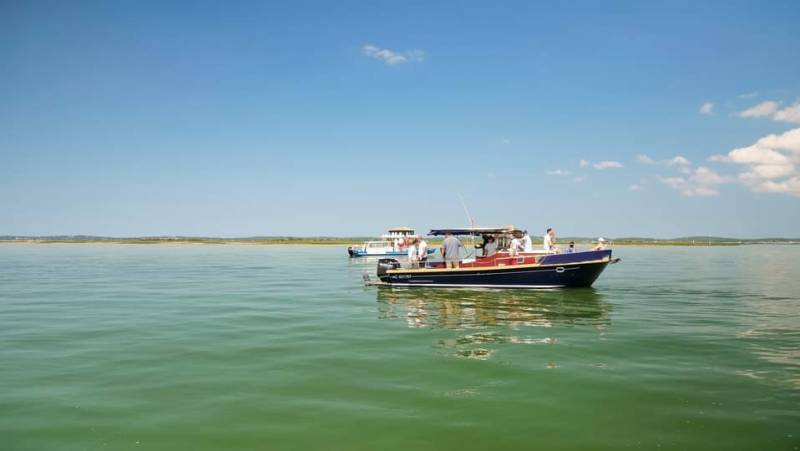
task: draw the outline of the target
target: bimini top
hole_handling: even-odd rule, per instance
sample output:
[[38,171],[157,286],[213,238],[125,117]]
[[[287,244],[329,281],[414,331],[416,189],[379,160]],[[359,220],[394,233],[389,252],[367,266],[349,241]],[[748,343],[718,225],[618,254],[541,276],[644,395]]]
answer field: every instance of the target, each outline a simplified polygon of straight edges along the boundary
[[404,227],[400,226],[402,227],[394,227],[389,229],[388,231],[391,232],[403,232],[414,233],[414,228]]
[[433,236],[441,236],[449,233],[454,235],[467,236],[492,235],[505,234],[510,234],[518,230],[512,224],[507,226],[499,227],[478,227],[458,228],[436,229],[431,229],[428,235]]

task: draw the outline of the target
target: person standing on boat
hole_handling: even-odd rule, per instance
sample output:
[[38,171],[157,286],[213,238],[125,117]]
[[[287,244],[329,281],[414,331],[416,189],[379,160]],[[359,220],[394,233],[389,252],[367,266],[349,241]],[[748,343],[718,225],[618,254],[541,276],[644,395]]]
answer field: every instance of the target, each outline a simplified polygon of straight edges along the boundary
[[459,256],[460,254],[460,249],[463,245],[453,234],[448,232],[442,244],[441,252],[445,261],[445,268],[458,268],[460,260]]
[[484,248],[484,256],[487,257],[493,256],[497,251],[497,244],[495,238],[492,236],[488,236],[485,241]]
[[419,265],[419,257],[417,247],[417,240],[415,240],[409,244],[407,252],[409,262],[412,268],[417,268]]
[[543,250],[550,252],[557,251],[555,244],[555,232],[552,228],[548,228],[544,236],[543,241]]
[[600,251],[605,250],[605,242],[604,238],[600,237],[601,238],[598,238],[596,246],[592,249],[595,251]]
[[427,259],[427,242],[423,239],[425,238],[419,238],[418,241],[418,257],[419,261],[424,263]]
[[521,239],[521,234],[518,230],[513,233],[513,238],[510,243],[509,252],[511,256],[516,256],[519,252],[524,250]]
[[533,252],[533,247],[531,238],[529,235],[527,230],[523,232],[524,234],[522,240],[523,252],[529,253]]

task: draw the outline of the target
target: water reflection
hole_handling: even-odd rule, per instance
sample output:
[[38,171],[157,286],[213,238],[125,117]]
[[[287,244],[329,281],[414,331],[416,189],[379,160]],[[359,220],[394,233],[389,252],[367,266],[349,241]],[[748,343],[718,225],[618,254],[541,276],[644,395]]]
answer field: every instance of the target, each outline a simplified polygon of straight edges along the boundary
[[545,328],[557,326],[584,326],[593,328],[601,336],[609,322],[610,306],[596,290],[590,289],[535,291],[525,290],[449,290],[420,288],[406,289],[379,287],[377,291],[378,318],[403,321],[411,328],[430,328],[463,331],[456,338],[439,340],[439,347],[453,350],[456,354],[464,357],[482,359],[490,358],[495,351],[486,345],[502,343],[538,345],[558,344],[558,340],[550,335]]

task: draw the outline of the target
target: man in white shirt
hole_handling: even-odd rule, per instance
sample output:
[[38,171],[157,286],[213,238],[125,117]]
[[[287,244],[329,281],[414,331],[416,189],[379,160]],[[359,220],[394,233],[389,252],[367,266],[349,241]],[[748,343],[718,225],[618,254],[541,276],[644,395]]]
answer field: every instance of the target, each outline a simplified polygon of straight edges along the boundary
[[522,239],[523,252],[529,253],[533,252],[533,247],[531,238],[526,230]]
[[514,237],[511,241],[509,249],[510,256],[516,256],[518,252],[524,250],[523,246],[521,241],[519,232],[514,232]]
[[597,245],[592,249],[595,251],[600,251],[605,250],[605,242],[604,238],[600,237],[597,241]]
[[557,251],[555,244],[555,232],[552,228],[548,228],[546,233],[543,239],[543,249],[548,252]]
[[423,239],[425,238],[420,238],[418,244],[418,257],[421,262],[425,262],[427,259],[427,242]]
[[407,252],[409,262],[412,268],[418,267],[419,258],[417,251],[416,240],[408,246],[408,254]]

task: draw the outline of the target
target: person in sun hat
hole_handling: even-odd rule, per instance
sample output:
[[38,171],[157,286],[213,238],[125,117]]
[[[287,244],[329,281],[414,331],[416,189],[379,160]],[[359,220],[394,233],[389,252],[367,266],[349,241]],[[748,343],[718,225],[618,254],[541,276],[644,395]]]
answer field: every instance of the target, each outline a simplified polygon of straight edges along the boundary
[[605,245],[606,241],[604,238],[600,237],[601,238],[598,238],[596,246],[592,249],[595,251],[600,251],[605,250]]

